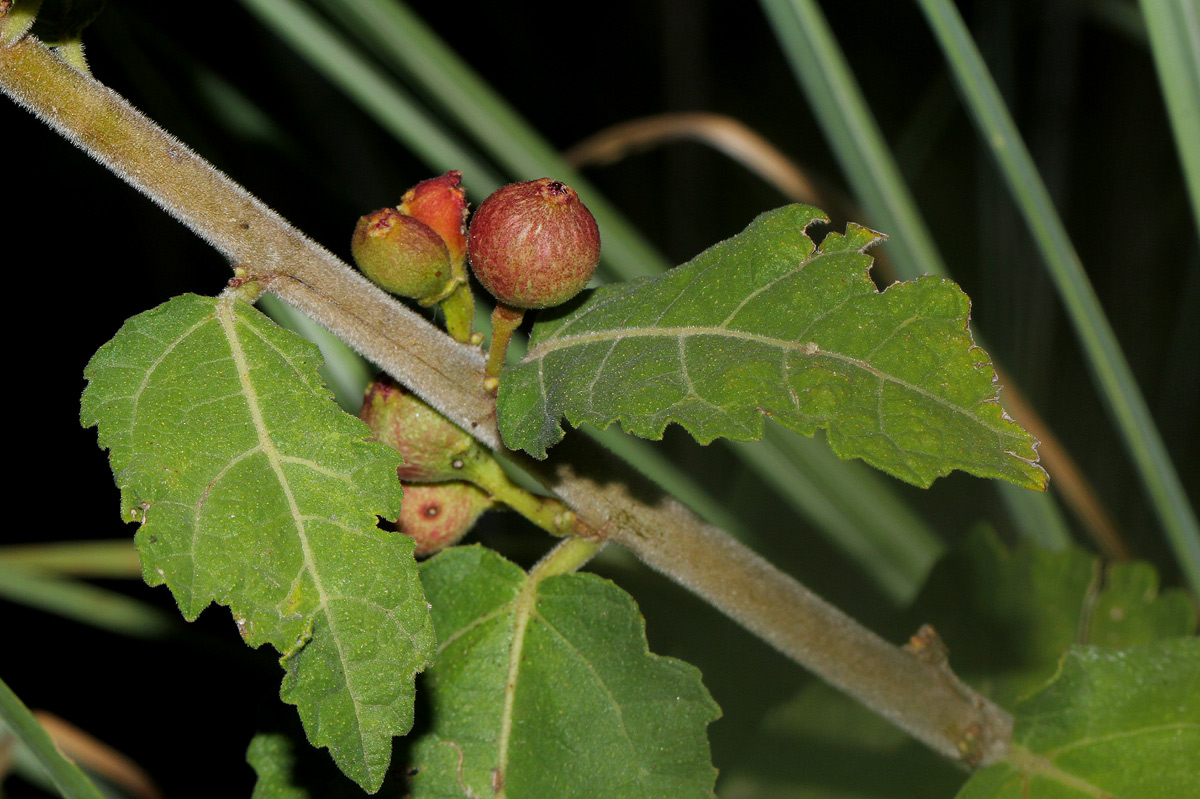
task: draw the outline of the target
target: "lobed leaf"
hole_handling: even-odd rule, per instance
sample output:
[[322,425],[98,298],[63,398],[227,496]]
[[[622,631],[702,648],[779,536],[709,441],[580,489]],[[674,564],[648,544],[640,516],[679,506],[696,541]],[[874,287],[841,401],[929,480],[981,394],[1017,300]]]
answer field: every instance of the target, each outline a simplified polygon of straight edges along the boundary
[[492,796],[494,790],[511,797],[621,797],[627,799],[711,797],[716,773],[711,764],[704,728],[720,714],[691,665],[648,653],[643,623],[631,598],[612,583],[590,574],[567,574],[530,582],[521,568],[480,546],[448,549],[421,566],[421,577],[431,599],[439,643],[438,661],[426,677],[433,715],[431,731],[414,744],[414,798]]
[[318,348],[277,326],[244,301],[184,295],[133,318],[90,360],[82,406],[83,425],[98,425],[100,446],[108,449],[126,520],[142,522],[135,537],[148,584],[169,586],[184,616],[191,621],[213,601],[230,607],[244,640],[254,648],[268,642],[281,652],[285,675],[280,697],[297,707],[311,743],[328,747],[339,767],[367,790],[377,790],[389,762],[393,736],[407,732],[412,724],[415,673],[430,662],[435,636],[415,567],[412,539],[377,529],[377,516],[396,518],[400,502],[394,450],[367,441],[370,432],[362,422],[339,411],[317,376]]
[[616,420],[629,434],[658,439],[668,423],[677,422],[703,444],[720,437],[746,441],[762,438],[764,415],[805,436],[826,428],[830,446],[843,459],[854,457],[921,487],[956,468],[1035,489],[1045,488],[1046,475],[1038,465],[1034,439],[1002,412],[992,364],[968,333],[969,300],[952,281],[928,276],[878,292],[868,276],[871,259],[864,253],[881,235],[852,224],[844,235],[829,233],[817,248],[805,230],[823,217],[818,209],[794,204],[759,216],[746,230],[663,275],[598,289],[571,311],[536,324],[526,358],[504,372],[498,397],[500,430],[506,444],[540,457],[564,435],[558,420],[604,428]]
[[1077,646],[1067,654],[1055,678],[1041,691],[1019,705],[1015,715],[1014,744],[1009,760],[977,772],[958,795],[958,799],[1055,799],[1108,797],[1134,799],[1195,796],[1200,776],[1200,639],[1179,637],[1116,652]]

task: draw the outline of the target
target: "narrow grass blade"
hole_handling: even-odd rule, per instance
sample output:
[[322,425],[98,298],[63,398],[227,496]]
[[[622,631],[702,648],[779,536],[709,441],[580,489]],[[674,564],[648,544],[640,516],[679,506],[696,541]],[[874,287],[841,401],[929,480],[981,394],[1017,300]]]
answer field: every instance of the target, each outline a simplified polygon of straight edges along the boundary
[[502,180],[478,155],[461,144],[413,98],[409,96],[326,23],[305,6],[292,0],[242,0],[242,4],[266,26],[297,51],[336,86],[354,100],[384,128],[424,160],[442,170],[459,169],[472,175],[477,184],[499,186]]
[[574,169],[569,166],[557,151],[422,21],[405,4],[391,0],[329,0],[321,5],[347,27],[350,32],[391,68],[420,82],[432,103],[474,137],[479,147],[504,167],[513,178],[524,180],[549,175],[573,185],[585,199],[604,235],[604,262],[621,280],[657,274],[670,266],[615,208]]
[[[947,269],[914,200],[907,187],[831,29],[815,0],[761,0],[762,6],[841,167],[873,224],[890,234],[889,247],[898,276],[909,281],[922,274],[947,275]],[[1051,495],[1000,489],[1002,498],[1025,535],[1063,547],[1071,538]]]
[[111,540],[91,541],[64,541],[45,544],[29,544],[0,546],[0,566],[6,565],[77,577],[99,577],[141,579],[142,571],[140,560],[131,538]]
[[32,714],[4,681],[0,679],[0,717],[21,743],[25,745],[44,768],[55,786],[66,799],[103,799],[103,795],[79,767],[65,758],[58,750],[43,727],[39,724]]
[[1148,31],[1150,43],[1182,166],[1198,234],[1200,234],[1200,5],[1193,0],[1141,0],[1141,7]]
[[31,569],[0,562],[0,596],[10,601],[68,618],[93,627],[139,638],[154,638],[172,630],[172,622],[168,615],[154,607],[125,595],[85,583],[48,574]]
[[899,277],[909,280],[923,274],[946,275],[947,269],[905,183],[839,45],[815,0],[760,0],[794,73],[825,133],[825,137],[873,225],[890,234],[888,245]]
[[320,348],[324,361],[318,372],[333,392],[340,407],[351,414],[357,414],[362,403],[364,388],[378,370],[339,339],[301,312],[270,294],[264,294],[258,301],[258,305],[277,323],[314,343]]
[[1029,154],[978,51],[954,5],[947,0],[920,0],[920,5],[947,58],[965,102],[992,153],[1037,244],[1078,335],[1099,390],[1133,460],[1138,473],[1192,590],[1200,594],[1200,526],[1122,351]]
[[731,442],[730,446],[768,482],[797,513],[825,531],[830,541],[862,568],[888,597],[901,606],[911,600],[943,549],[940,541],[918,516],[893,493],[884,478],[862,463],[839,461],[824,443],[768,427],[766,441],[755,444]]

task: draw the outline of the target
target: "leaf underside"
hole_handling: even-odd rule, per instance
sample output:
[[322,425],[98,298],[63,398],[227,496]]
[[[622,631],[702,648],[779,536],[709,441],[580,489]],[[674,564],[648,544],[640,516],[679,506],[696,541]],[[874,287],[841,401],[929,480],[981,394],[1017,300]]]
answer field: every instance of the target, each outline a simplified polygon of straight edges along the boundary
[[438,661],[425,677],[433,715],[431,731],[413,743],[413,797],[489,796],[503,784],[507,796],[591,799],[600,795],[633,799],[711,797],[715,777],[706,740],[706,725],[720,715],[694,667],[673,659],[648,653],[643,622],[631,598],[612,583],[590,574],[559,575],[529,586],[524,571],[490,550],[475,546],[450,548],[421,566],[422,579],[432,604],[439,643]]
[[818,209],[795,204],[758,216],[745,231],[662,275],[598,289],[572,311],[536,324],[526,358],[504,371],[498,398],[500,430],[506,444],[541,458],[563,435],[559,420],[604,428],[616,421],[630,434],[657,440],[670,422],[678,423],[703,444],[720,437],[746,441],[762,438],[764,415],[805,436],[825,428],[830,446],[843,459],[857,457],[903,480],[925,487],[954,468],[1040,490],[1046,486],[1032,437],[1002,412],[993,366],[968,332],[969,300],[953,282],[930,276],[877,291],[868,275],[871,259],[863,251],[882,236],[852,224],[843,235],[830,232],[817,249],[805,229],[824,218]]
[[415,674],[432,659],[434,636],[408,537],[378,530],[376,517],[396,518],[401,498],[396,479],[397,453],[369,441],[366,425],[339,410],[317,376],[318,348],[277,326],[244,301],[184,295],[133,318],[90,360],[82,406],[83,425],[98,425],[100,446],[108,449],[126,520],[142,522],[135,537],[148,584],[169,586],[184,616],[191,621],[213,601],[230,607],[244,640],[254,648],[268,642],[283,654],[283,700],[297,706],[310,742],[328,747],[340,769],[369,791],[378,789],[390,759],[392,738],[411,729]]
[[1009,760],[977,772],[958,795],[958,799],[1155,799],[1195,796],[1200,776],[1200,638],[1174,638],[1115,652],[1080,646],[1069,651],[1054,679],[1041,691],[1019,705],[1015,715],[1014,748]]

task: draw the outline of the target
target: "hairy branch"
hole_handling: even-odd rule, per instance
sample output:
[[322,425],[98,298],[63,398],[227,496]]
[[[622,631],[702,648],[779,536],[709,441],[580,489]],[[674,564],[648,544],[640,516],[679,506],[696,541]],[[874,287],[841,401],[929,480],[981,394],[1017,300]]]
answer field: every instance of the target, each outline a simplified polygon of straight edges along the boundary
[[30,36],[0,49],[0,89],[197,233],[263,286],[309,315],[401,381],[474,437],[532,473],[576,511],[584,536],[615,541],[629,548],[649,565],[687,587],[799,663],[868,705],[942,754],[971,765],[992,763],[1006,756],[1011,736],[1011,718],[1002,710],[960,683],[940,658],[927,655],[938,646],[893,647],[828,604],[719,529],[709,525],[641,477],[634,469],[581,437],[559,446],[550,460],[542,463],[503,449],[496,427],[494,400],[483,389],[483,356],[479,349],[459,344],[383,293],[129,105],[121,96],[72,68]]

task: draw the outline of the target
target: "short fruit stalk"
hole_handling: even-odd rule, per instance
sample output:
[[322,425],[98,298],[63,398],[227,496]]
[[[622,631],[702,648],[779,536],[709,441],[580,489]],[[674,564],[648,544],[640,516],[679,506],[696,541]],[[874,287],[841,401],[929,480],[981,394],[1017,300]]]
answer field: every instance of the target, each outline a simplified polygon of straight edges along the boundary
[[584,288],[596,270],[600,253],[600,234],[595,219],[572,188],[548,177],[502,187],[483,201],[471,220],[467,244],[471,268],[480,283],[496,298],[498,304],[493,315],[494,330],[485,373],[492,389],[504,364],[507,347],[526,310],[553,307],[571,299]]
[[399,479],[406,485],[466,481],[476,486],[492,499],[509,507],[553,535],[562,536],[573,533],[575,515],[556,499],[535,495],[514,483],[488,450],[421,400],[387,377],[380,377],[367,387],[359,415],[369,426],[375,439],[397,450],[404,458],[397,470]]
[[445,242],[450,259],[452,285],[448,285],[444,298],[440,300],[440,307],[445,314],[447,331],[454,339],[465,343],[471,341],[474,316],[474,304],[466,270],[468,204],[461,183],[461,172],[455,170],[419,183],[404,194],[397,210],[423,222],[435,231]]

